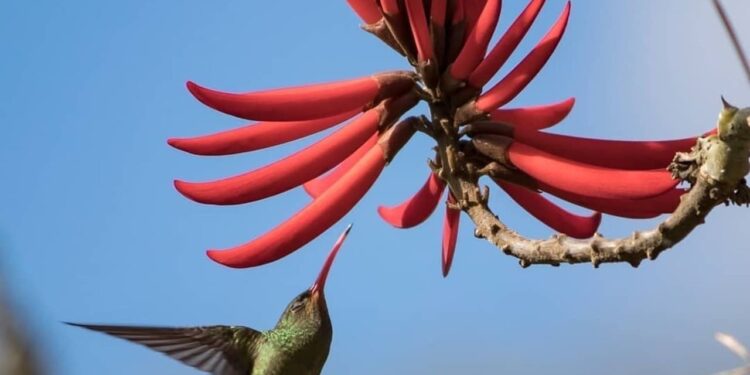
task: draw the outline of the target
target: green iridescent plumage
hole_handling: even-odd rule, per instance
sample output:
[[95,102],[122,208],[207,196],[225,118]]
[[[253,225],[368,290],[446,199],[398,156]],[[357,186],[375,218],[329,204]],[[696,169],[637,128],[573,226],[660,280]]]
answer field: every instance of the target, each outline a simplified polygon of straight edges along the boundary
[[263,332],[240,326],[215,326],[174,328],[169,327],[117,326],[112,325],[68,324],[105,333],[143,345],[168,355],[190,366],[215,375],[316,375],[320,374],[327,358],[332,340],[332,327],[324,295],[324,285],[334,258],[349,231],[350,225],[335,244],[313,286],[293,299],[286,308],[274,328]]

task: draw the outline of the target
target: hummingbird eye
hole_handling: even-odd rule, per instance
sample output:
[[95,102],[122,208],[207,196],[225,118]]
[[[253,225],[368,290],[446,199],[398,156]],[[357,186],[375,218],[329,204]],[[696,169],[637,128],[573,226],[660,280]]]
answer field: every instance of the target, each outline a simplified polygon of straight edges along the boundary
[[297,311],[301,309],[304,305],[305,304],[303,299],[298,299],[292,304],[291,309],[293,311]]

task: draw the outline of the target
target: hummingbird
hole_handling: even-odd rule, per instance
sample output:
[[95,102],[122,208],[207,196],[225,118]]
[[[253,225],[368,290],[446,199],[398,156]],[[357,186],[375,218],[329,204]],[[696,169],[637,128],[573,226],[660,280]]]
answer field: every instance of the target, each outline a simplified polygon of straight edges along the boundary
[[259,331],[249,327],[220,325],[192,327],[160,327],[101,325],[70,323],[66,324],[104,333],[137,343],[163,353],[188,365],[214,375],[319,375],[327,358],[332,340],[332,326],[324,294],[324,288],[332,264],[351,227],[351,223],[338,239],[329,254],[317,278],[311,287],[294,298],[288,305],[273,329],[266,331]]

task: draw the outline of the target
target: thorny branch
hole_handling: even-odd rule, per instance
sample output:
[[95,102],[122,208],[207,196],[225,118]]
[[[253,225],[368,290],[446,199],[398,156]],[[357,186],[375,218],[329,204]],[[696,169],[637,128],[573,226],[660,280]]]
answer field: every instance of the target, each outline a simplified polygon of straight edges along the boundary
[[714,207],[723,204],[747,205],[750,201],[750,194],[744,178],[748,171],[748,159],[750,155],[750,108],[739,110],[727,105],[720,118],[718,135],[699,138],[691,152],[677,154],[669,168],[675,177],[691,184],[690,190],[682,196],[680,204],[673,214],[654,229],[634,232],[630,237],[615,239],[605,238],[598,234],[588,240],[576,240],[559,233],[546,240],[527,239],[509,228],[489,208],[486,188],[480,188],[479,178],[483,175],[533,187],[533,180],[514,168],[502,154],[502,146],[497,150],[498,156],[488,160],[486,156],[476,152],[474,145],[458,138],[457,126],[447,114],[452,112],[438,102],[432,103],[432,132],[438,144],[438,160],[431,163],[437,174],[447,182],[462,209],[476,225],[475,236],[484,238],[507,254],[518,258],[521,266],[527,267],[533,264],[548,264],[557,266],[563,263],[591,263],[597,268],[601,263],[628,262],[635,268],[645,259],[653,260],[683,239],[695,228],[702,223]]

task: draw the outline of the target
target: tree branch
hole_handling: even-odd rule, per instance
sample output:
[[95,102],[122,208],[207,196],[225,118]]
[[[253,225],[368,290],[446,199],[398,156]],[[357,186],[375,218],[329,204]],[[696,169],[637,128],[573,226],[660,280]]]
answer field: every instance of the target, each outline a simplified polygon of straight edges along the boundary
[[691,153],[679,153],[669,168],[674,175],[692,184],[691,189],[681,198],[681,202],[672,215],[654,229],[634,232],[631,236],[617,239],[607,239],[598,234],[588,240],[579,240],[557,234],[546,240],[528,239],[509,228],[491,211],[482,195],[475,176],[470,176],[465,173],[450,173],[446,179],[451,189],[457,197],[463,197],[462,208],[476,225],[475,236],[484,238],[507,254],[518,258],[522,268],[535,264],[546,264],[557,266],[563,263],[590,263],[597,267],[602,263],[627,262],[636,268],[644,259],[654,260],[664,251],[674,246],[705,220],[713,208],[721,204],[748,204],[748,190],[744,178],[749,169],[748,160],[750,156],[750,108],[738,111],[735,107],[727,120],[719,128],[719,135],[699,139]]

